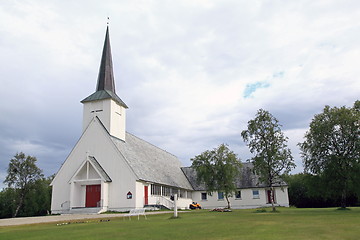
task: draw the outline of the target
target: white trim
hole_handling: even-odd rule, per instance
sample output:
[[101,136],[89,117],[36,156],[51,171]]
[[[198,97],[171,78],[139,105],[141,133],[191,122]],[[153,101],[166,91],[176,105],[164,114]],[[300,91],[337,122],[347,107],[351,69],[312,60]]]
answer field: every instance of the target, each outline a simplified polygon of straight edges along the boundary
[[[51,183],[50,182],[50,186],[53,186],[54,183],[57,179],[57,177],[63,169],[67,161],[70,157],[75,151],[75,150],[80,143],[80,142],[88,129],[90,127],[90,123],[91,125],[93,119],[92,119],[83,131],[81,135],[72,149],[62,164],[60,168],[55,175],[55,176]],[[86,155],[88,155],[88,152],[86,152]]]
[[[100,180],[104,182],[106,182],[102,175],[89,159],[89,157],[86,157],[88,158],[84,161],[82,163],[75,173],[70,179],[68,183],[76,182],[93,181],[97,180],[96,181]],[[75,179],[75,178],[79,173],[85,165],[86,163],[86,179]],[[89,176],[90,164],[92,167],[96,172],[100,178],[96,179],[89,179]]]
[[88,159],[87,159],[83,161],[80,166],[75,172],[68,182],[69,183],[70,183],[74,182],[74,178],[78,175],[81,170],[86,163],[87,161],[88,163]]
[[75,183],[85,182],[98,181],[102,181],[102,179],[100,178],[98,179],[82,179],[72,181]]
[[87,167],[86,178],[87,179],[89,179],[89,161],[87,156],[86,169]]

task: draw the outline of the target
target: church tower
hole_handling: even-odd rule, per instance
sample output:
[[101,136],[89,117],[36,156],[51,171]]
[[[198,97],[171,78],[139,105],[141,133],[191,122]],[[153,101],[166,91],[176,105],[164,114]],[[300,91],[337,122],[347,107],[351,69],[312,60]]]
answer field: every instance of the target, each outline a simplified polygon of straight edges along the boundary
[[126,110],[128,107],[117,95],[115,91],[115,86],[111,51],[109,35],[109,27],[107,26],[104,44],[100,66],[97,82],[97,87],[95,92],[80,102],[84,104],[83,113],[83,132],[95,117],[99,118],[102,123],[110,135],[125,141]]

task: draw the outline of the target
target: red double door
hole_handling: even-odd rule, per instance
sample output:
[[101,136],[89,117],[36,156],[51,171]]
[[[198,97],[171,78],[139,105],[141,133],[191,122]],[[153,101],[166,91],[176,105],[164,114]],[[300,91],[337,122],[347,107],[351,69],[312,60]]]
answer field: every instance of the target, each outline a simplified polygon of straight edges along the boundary
[[87,185],[86,188],[86,196],[85,207],[98,207],[98,203],[101,199],[101,185]]

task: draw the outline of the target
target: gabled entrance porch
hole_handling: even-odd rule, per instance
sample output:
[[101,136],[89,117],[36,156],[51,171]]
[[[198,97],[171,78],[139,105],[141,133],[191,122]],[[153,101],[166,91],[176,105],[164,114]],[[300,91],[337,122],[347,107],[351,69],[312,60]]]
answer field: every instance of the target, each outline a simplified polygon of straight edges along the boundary
[[70,188],[70,192],[69,213],[97,213],[107,211],[108,205],[108,189],[111,182],[110,178],[103,169],[94,157],[89,156],[79,168],[69,182],[71,186]]

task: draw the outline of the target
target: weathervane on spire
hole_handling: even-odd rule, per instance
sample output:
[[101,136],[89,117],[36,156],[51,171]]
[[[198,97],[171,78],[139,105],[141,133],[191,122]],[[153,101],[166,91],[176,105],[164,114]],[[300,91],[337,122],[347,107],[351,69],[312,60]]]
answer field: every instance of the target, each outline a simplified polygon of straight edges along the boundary
[[110,19],[108,15],[107,20],[107,27],[109,24],[109,19]]

